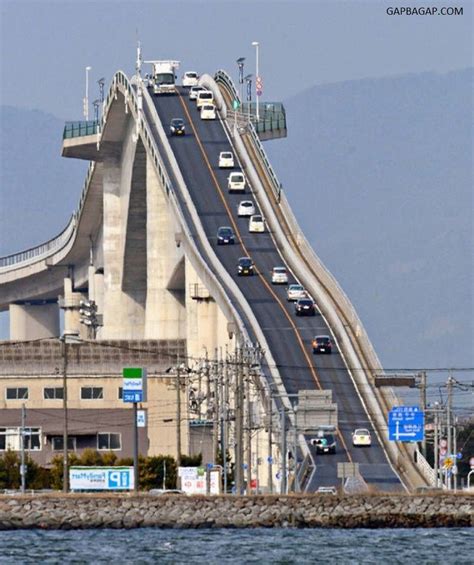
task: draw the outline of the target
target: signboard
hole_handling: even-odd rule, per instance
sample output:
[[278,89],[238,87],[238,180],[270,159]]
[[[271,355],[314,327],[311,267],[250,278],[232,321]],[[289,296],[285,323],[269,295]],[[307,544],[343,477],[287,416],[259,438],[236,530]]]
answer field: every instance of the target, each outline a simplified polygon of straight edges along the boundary
[[392,408],[389,414],[389,420],[388,424],[389,434],[389,441],[395,441],[405,442],[422,441],[424,438],[424,413],[420,410],[419,406],[400,406]]
[[[206,470],[202,467],[178,467],[178,475],[181,480],[181,489],[188,494],[206,494]],[[210,494],[220,494],[220,470],[214,470],[209,472],[210,478]]]
[[142,368],[131,367],[123,369],[123,401],[137,403],[146,401],[146,369]]
[[238,110],[240,107],[240,102],[238,100],[234,99],[233,102],[233,110]]
[[261,77],[257,75],[256,80],[256,94],[257,96],[261,96],[263,93],[263,81]]
[[134,467],[76,467],[74,466],[69,469],[70,490],[106,490],[110,491],[117,490],[134,490]]
[[146,411],[144,410],[137,410],[137,427],[140,428],[145,428],[146,426]]

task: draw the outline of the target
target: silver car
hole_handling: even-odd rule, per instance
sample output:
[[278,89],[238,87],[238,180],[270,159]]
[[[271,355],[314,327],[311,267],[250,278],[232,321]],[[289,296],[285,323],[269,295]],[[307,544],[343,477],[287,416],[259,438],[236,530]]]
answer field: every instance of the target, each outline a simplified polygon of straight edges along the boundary
[[255,206],[253,202],[249,200],[244,200],[239,203],[238,208],[238,216],[241,217],[248,217],[254,215],[256,212]]

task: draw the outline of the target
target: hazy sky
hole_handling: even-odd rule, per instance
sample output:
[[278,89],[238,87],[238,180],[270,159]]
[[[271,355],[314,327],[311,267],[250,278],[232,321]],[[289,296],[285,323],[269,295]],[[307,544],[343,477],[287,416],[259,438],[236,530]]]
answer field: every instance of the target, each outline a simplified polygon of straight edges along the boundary
[[445,71],[472,66],[472,2],[464,0],[422,3],[416,0],[407,5],[463,6],[463,16],[389,16],[386,7],[407,4],[404,0],[300,1],[282,2],[269,0],[232,2],[224,0],[214,2],[197,0],[183,1],[45,1],[1,0],[1,104],[45,110],[65,119],[81,119],[85,84],[85,66],[92,65],[90,101],[98,96],[96,80],[105,76],[108,84],[117,68],[133,74],[137,36],[141,40],[145,59],[174,58],[182,61],[181,71],[192,69],[210,72],[223,68],[235,74],[237,57],[247,57],[247,72],[254,72],[254,50],[250,43],[256,39],[261,45],[261,75],[264,81],[264,99],[281,100],[315,84],[430,70]]

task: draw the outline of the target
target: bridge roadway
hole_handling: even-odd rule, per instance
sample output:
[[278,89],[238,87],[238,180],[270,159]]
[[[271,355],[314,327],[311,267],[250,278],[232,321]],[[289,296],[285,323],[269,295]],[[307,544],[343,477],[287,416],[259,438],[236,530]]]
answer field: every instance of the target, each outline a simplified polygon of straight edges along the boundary
[[[367,482],[382,490],[400,490],[402,485],[388,462],[342,358],[335,347],[331,355],[312,355],[311,340],[315,334],[331,334],[325,321],[319,313],[314,317],[295,317],[293,304],[287,302],[285,287],[271,285],[271,268],[284,264],[270,233],[252,234],[248,232],[248,218],[238,218],[237,205],[242,199],[254,199],[247,186],[246,194],[228,194],[227,179],[230,169],[218,169],[218,156],[221,151],[234,151],[221,121],[202,121],[194,101],[190,101],[185,89],[180,88],[175,96],[152,96],[159,116],[168,135],[171,146],[206,233],[224,268],[233,276],[249,303],[264,333],[288,394],[293,394],[303,389],[332,389],[333,401],[338,403],[339,423],[337,453],[333,455],[316,455],[311,447],[316,466],[309,490],[315,490],[320,486],[338,485],[337,462],[359,462],[361,474]],[[372,431],[373,445],[369,448],[353,448],[350,436],[356,427],[367,427]],[[260,276],[238,277],[236,271],[238,257],[251,255]],[[237,237],[236,245],[216,246],[216,234],[218,226],[233,226]],[[187,135],[180,137],[169,136],[169,122],[176,117],[184,118]]]

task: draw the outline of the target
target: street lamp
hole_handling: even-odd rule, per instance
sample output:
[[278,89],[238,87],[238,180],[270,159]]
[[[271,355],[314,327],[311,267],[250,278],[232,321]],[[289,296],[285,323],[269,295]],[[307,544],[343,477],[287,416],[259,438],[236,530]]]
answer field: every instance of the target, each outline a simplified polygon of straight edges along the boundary
[[252,74],[248,74],[250,75],[245,76],[244,80],[246,83],[246,98],[248,105],[248,119],[250,123],[251,106],[252,94]]
[[259,95],[261,94],[261,90],[259,90],[260,79],[259,72],[259,42],[255,41],[251,43],[256,49],[256,113],[257,123],[259,120]]
[[88,121],[89,115],[89,104],[88,100],[89,80],[89,71],[93,68],[90,66],[86,66],[85,70],[86,72],[86,82],[85,97],[83,101],[83,111],[85,120]]
[[60,339],[62,346],[63,368],[63,416],[64,420],[63,429],[63,492],[67,493],[69,489],[69,472],[68,449],[68,407],[67,384],[68,354],[68,345],[72,343],[80,343],[79,333],[76,329],[69,331],[65,331]]
[[239,75],[240,95],[240,101],[242,105],[243,92],[242,94],[244,79],[244,64],[245,58],[241,57],[236,60],[238,67],[239,71]]

